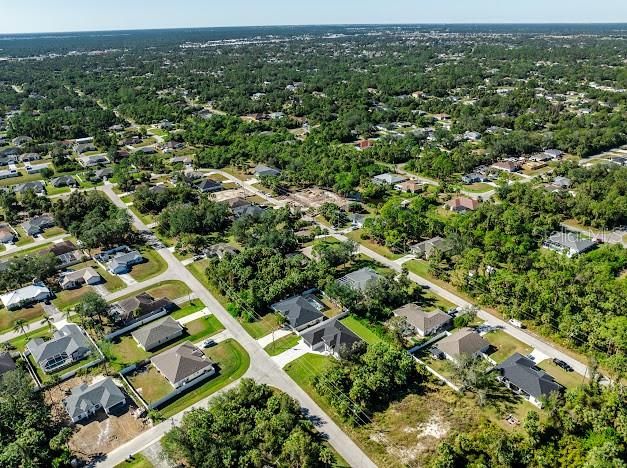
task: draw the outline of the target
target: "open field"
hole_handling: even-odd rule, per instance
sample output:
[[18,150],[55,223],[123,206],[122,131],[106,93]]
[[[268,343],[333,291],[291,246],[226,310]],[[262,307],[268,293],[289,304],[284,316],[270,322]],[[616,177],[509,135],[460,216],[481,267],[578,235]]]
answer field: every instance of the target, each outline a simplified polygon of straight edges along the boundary
[[156,298],[167,297],[171,300],[173,300],[188,294],[191,292],[186,284],[178,280],[167,280],[141,290],[128,294],[116,299],[116,302],[131,297],[135,296],[143,292],[147,292]]
[[74,289],[66,290],[61,291],[56,294],[56,298],[52,300],[52,303],[60,310],[68,309],[79,303],[84,296],[90,292],[94,291],[91,286],[84,285],[83,287]]

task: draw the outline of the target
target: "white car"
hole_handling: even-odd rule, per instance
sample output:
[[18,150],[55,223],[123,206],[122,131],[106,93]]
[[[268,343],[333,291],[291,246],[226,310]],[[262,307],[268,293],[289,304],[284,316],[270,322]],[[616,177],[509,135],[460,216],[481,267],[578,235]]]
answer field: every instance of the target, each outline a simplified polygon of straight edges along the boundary
[[521,329],[525,327],[524,326],[522,322],[516,319],[512,319],[514,318],[510,319],[507,322],[514,326]]

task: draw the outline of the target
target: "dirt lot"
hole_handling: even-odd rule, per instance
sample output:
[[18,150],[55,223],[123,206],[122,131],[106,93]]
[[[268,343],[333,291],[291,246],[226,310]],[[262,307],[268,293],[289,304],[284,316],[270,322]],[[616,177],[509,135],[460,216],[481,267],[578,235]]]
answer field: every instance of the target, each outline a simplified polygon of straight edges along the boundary
[[[137,436],[151,425],[150,420],[138,419],[133,416],[133,412],[136,408],[133,403],[119,414],[107,416],[103,411],[97,412],[93,417],[75,425],[75,431],[69,442],[70,449],[80,458],[87,459],[95,455],[107,453]],[[75,377],[47,390],[44,397],[52,406],[53,418],[71,424],[63,407],[62,401],[69,393],[70,389],[83,383],[93,383],[94,376]],[[95,379],[102,379],[101,375]]]
[[213,194],[215,201],[221,202],[235,198],[245,198],[251,194],[244,189],[238,188],[240,189],[234,189],[226,190]]
[[330,202],[342,207],[348,206],[348,200],[332,192],[316,188],[308,188],[291,193],[287,198],[287,200],[297,205],[307,208],[312,208],[317,209],[325,203]]

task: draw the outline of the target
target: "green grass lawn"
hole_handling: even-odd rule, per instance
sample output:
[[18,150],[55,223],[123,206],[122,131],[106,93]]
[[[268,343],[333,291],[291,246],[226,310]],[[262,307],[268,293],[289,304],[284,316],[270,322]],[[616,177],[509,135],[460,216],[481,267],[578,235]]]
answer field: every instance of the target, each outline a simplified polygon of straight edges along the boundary
[[485,183],[479,182],[480,183],[475,183],[463,186],[463,190],[468,192],[477,193],[483,193],[491,190],[495,190],[496,188]]
[[[33,254],[42,250],[49,248],[53,243],[45,243],[39,245],[33,246],[14,253],[8,252],[4,258],[9,259],[17,257],[21,257]],[[26,245],[26,244],[34,242],[33,238],[28,238],[31,240],[25,244],[20,245]],[[17,243],[16,244],[17,246],[21,246]]]
[[56,226],[45,230],[41,235],[45,238],[49,238],[64,234],[65,234],[65,232],[63,228]]
[[41,304],[36,304],[34,306],[13,311],[9,311],[5,308],[0,309],[0,332],[11,331],[18,318],[29,322],[40,320],[43,316],[43,309]]
[[192,321],[185,324],[185,334],[150,351],[143,350],[137,343],[130,333],[120,337],[113,341],[107,348],[106,353],[112,364],[120,368],[148,359],[153,356],[173,347],[185,341],[197,342],[209,337],[223,330],[224,326],[215,316],[210,315]]
[[280,328],[276,315],[273,313],[267,313],[266,315],[261,317],[261,319],[250,322],[244,320],[240,320],[240,322],[243,327],[253,338],[258,339],[269,334],[269,333]]
[[145,456],[139,453],[132,456],[132,458],[125,461],[116,465],[115,468],[153,468],[154,466]]
[[131,375],[128,379],[131,384],[146,402],[150,403],[164,397],[173,391],[174,388],[167,379],[160,374],[156,367],[149,365],[147,369],[139,373]]
[[538,364],[538,367],[544,370],[554,378],[559,383],[565,387],[571,389],[581,385],[589,381],[590,380],[575,372],[567,372],[553,363],[551,359],[546,359]]
[[31,181],[40,180],[43,178],[41,174],[37,173],[38,174],[27,174],[12,178],[4,179],[0,180],[0,186],[6,186],[20,184]]
[[162,137],[166,137],[168,134],[168,132],[160,128],[152,127],[153,128],[149,128],[147,131],[155,135]]
[[369,239],[362,239],[361,235],[364,231],[361,229],[356,229],[345,236],[361,244],[365,247],[389,259],[394,260],[403,257],[403,254],[398,254],[394,253],[387,247],[379,244]]
[[171,314],[170,314],[173,319],[179,319],[197,312],[205,308],[204,304],[198,299],[193,299],[195,300],[190,301],[180,304],[178,309]]
[[264,349],[270,356],[275,356],[280,354],[295,346],[300,341],[301,337],[293,333],[292,334],[282,337],[266,346]]
[[145,224],[151,224],[155,222],[156,221],[155,217],[150,214],[145,214],[139,211],[139,209],[134,205],[132,205],[128,208]]
[[33,237],[29,236],[21,226],[15,226],[15,228],[14,228],[18,235],[18,240],[14,243],[18,247],[29,244],[34,242],[34,241]]
[[70,187],[56,187],[49,183],[45,185],[46,194],[51,195],[56,195],[64,193],[69,193],[70,191]]
[[497,350],[489,356],[498,363],[502,362],[513,354],[517,352],[525,356],[532,352],[533,348],[518,340],[504,331],[502,330],[498,330],[487,333],[482,337],[497,349]]
[[156,284],[156,285],[147,287],[144,289],[124,295],[115,300],[115,302],[131,297],[133,297],[143,292],[147,292],[156,298],[166,297],[172,300],[182,297],[190,293],[191,291],[187,285],[181,281],[177,280],[168,280]]
[[381,337],[377,335],[374,331],[369,328],[367,323],[365,320],[361,320],[352,315],[340,320],[340,322],[369,344],[375,344],[384,341]]
[[75,305],[80,302],[83,297],[88,293],[94,291],[91,286],[83,286],[83,287],[75,289],[61,291],[56,294],[56,298],[51,301],[59,310],[63,310],[71,307]]
[[179,412],[214,393],[229,384],[235,381],[244,375],[250,365],[250,357],[238,342],[232,339],[228,339],[211,348],[204,350],[205,354],[218,365],[218,370],[217,375],[188,392],[184,393],[161,409],[162,415],[167,418]]
[[154,277],[166,271],[168,266],[166,261],[154,250],[150,249],[141,250],[141,254],[145,260],[145,262],[132,267],[130,274],[134,279],[140,282]]
[[14,346],[17,351],[23,352],[25,348],[27,343],[32,339],[37,338],[47,338],[51,337],[53,332],[48,326],[43,326],[45,327],[38,328],[16,338],[10,340],[10,344]]

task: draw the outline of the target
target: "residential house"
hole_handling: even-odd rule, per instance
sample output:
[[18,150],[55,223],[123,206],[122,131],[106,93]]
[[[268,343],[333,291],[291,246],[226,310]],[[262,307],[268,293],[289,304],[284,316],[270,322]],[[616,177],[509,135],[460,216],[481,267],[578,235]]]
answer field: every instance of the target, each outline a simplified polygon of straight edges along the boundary
[[464,213],[468,211],[474,211],[479,205],[479,201],[475,199],[468,197],[460,196],[452,199],[446,202],[448,209],[454,212],[459,213]]
[[0,154],[0,166],[7,166],[10,164],[15,164],[19,158],[15,155],[10,154],[8,155],[4,155]]
[[167,297],[157,299],[145,292],[120,301],[112,306],[109,313],[114,317],[116,321],[126,321],[135,317],[145,317],[149,315],[154,315],[166,311],[171,311],[174,307],[174,303],[170,301]]
[[47,341],[41,338],[34,338],[27,343],[26,348],[34,360],[44,372],[49,373],[54,372],[70,365],[84,358],[91,353],[91,348],[88,339],[78,325],[70,323],[55,331],[51,339]]
[[203,179],[197,183],[196,182],[196,187],[203,193],[213,193],[222,190],[222,184],[219,182],[206,178],[208,179]]
[[81,263],[85,258],[85,254],[75,245],[71,241],[67,241],[56,242],[50,247],[37,252],[41,255],[52,254],[56,256],[58,260],[57,267],[58,269],[62,269]]
[[367,140],[362,140],[358,141],[355,145],[356,149],[360,150],[364,150],[369,148],[373,146],[374,144],[375,143],[371,140],[365,139]]
[[533,155],[528,158],[531,162],[532,161],[539,163],[545,163],[553,159],[554,158],[545,153],[538,153]]
[[384,173],[375,176],[371,179],[374,183],[382,185],[390,185],[395,186],[393,185],[399,184],[407,180],[407,178],[403,176],[395,174],[388,173]]
[[325,316],[321,312],[324,306],[311,294],[304,294],[302,295],[297,295],[271,305],[271,308],[286,318],[291,328],[298,332],[310,327],[324,320]]
[[482,182],[486,180],[485,176],[479,173],[475,172],[467,174],[461,177],[461,179],[464,184],[472,184]]
[[466,131],[463,135],[463,139],[470,141],[479,141],[481,138],[481,134],[477,132],[473,131]]
[[53,186],[58,188],[63,187],[75,187],[79,184],[78,183],[74,177],[69,175],[63,175],[65,176],[61,176],[51,179],[51,183]]
[[62,289],[66,290],[78,288],[84,285],[94,285],[99,283],[102,281],[102,277],[92,267],[88,267],[78,270],[69,272],[61,276],[59,283]]
[[262,207],[257,205],[251,204],[239,206],[231,209],[235,218],[239,218],[247,216],[251,216],[254,217],[259,216],[266,210]]
[[562,189],[567,189],[571,187],[572,183],[571,179],[567,177],[562,176],[558,176],[556,177],[555,177],[552,183],[553,185]]
[[112,177],[114,172],[112,168],[103,168],[95,171],[93,176],[90,179],[91,181],[98,182],[109,178]]
[[394,185],[394,189],[404,192],[409,193],[417,193],[421,192],[424,188],[424,184],[415,180],[405,180],[404,182],[398,183]]
[[208,247],[206,250],[206,255],[210,257],[213,256],[217,256],[221,261],[225,256],[229,255],[233,255],[238,254],[239,250],[231,245],[226,243],[218,243]]
[[168,316],[148,324],[132,332],[132,336],[141,348],[148,352],[180,336],[184,333],[184,328],[175,320]]
[[596,241],[584,238],[579,233],[571,232],[554,232],[549,238],[544,241],[543,246],[544,247],[565,255],[568,257],[584,253],[596,247]]
[[38,181],[31,181],[20,184],[13,186],[14,193],[24,193],[28,191],[32,191],[37,194],[45,194],[45,186],[41,181],[37,180]]
[[506,172],[511,172],[509,173],[517,172],[520,170],[521,166],[519,162],[513,161],[500,161],[491,165],[492,168]]
[[74,151],[78,154],[83,154],[87,152],[96,151],[97,149],[93,143],[84,143],[80,144],[75,144],[74,147]]
[[44,170],[49,169],[50,165],[49,163],[45,163],[34,165],[29,162],[25,162],[27,163],[24,163],[24,167],[27,173],[29,174],[33,174],[40,173]]
[[610,160],[612,163],[617,164],[621,166],[627,166],[627,157],[612,157]]
[[409,327],[406,334],[410,335],[417,334],[423,337],[435,334],[449,327],[452,320],[449,315],[438,309],[432,312],[427,312],[421,307],[414,303],[410,303],[394,310],[393,314],[398,317],[404,317]]
[[3,244],[9,244],[14,242],[17,238],[17,237],[14,231],[9,225],[5,224],[1,225],[0,226],[0,243]]
[[338,356],[342,348],[351,348],[356,344],[363,341],[354,333],[340,322],[336,317],[322,322],[304,331],[301,335],[305,344],[313,351],[326,353]]
[[363,227],[364,224],[367,217],[367,214],[348,212],[347,216],[351,224],[351,226],[359,229]]
[[188,341],[154,356],[150,361],[155,367],[170,383],[174,388],[178,388],[190,382],[211,377],[216,373],[213,362],[198,348]]
[[91,385],[83,384],[75,387],[71,389],[70,396],[63,400],[63,404],[66,411],[72,422],[75,423],[88,418],[95,414],[98,410],[103,409],[108,416],[113,410],[122,408],[126,403],[126,397],[120,388],[116,385],[111,377],[107,377]]
[[83,167],[92,167],[100,165],[105,165],[110,163],[109,159],[105,155],[98,155],[82,156],[78,157],[77,160]]
[[16,365],[14,361],[9,352],[2,352],[0,355],[0,379],[6,373],[16,369]]
[[182,164],[187,167],[191,168],[193,161],[194,161],[192,157],[188,156],[179,156],[177,157],[172,157],[170,160],[170,164],[174,165],[177,164]]
[[263,165],[257,165],[254,170],[254,173],[255,177],[277,176],[281,174],[280,170],[274,167]]
[[380,279],[382,277],[371,269],[366,267],[352,272],[337,280],[342,285],[350,287],[351,289],[363,292],[370,286]]
[[93,143],[94,139],[93,137],[82,137],[84,138],[79,138],[75,139],[75,143],[78,144],[82,144]]
[[540,408],[542,407],[542,399],[547,397],[553,393],[559,394],[563,391],[563,387],[555,381],[553,377],[538,367],[534,361],[518,353],[515,353],[503,362],[495,367],[499,374],[498,379],[506,385],[512,391],[522,396],[531,403]]
[[411,252],[415,254],[418,258],[424,258],[429,259],[437,250],[441,253],[445,253],[452,250],[453,246],[451,241],[438,236],[415,244],[410,247]]
[[26,286],[10,292],[0,295],[0,300],[8,310],[14,310],[36,303],[44,301],[52,297],[51,291],[42,283],[34,283],[34,284]]
[[156,154],[157,152],[157,151],[154,147],[150,146],[147,146],[140,148],[138,151],[144,154],[149,155]]
[[30,152],[32,153],[25,153],[19,156],[19,160],[22,162],[30,162],[34,161],[39,160],[41,159],[41,155],[38,153],[34,153]]
[[121,251],[114,254],[108,261],[106,265],[108,271],[114,274],[125,274],[131,272],[132,266],[143,263],[144,259],[138,251],[129,249],[129,251]]
[[489,348],[490,344],[474,330],[470,328],[463,328],[440,340],[437,344],[437,348],[445,355],[447,359],[455,361],[462,355],[479,356],[486,352]]
[[20,176],[20,174],[17,170],[17,168],[14,164],[10,163],[8,165],[8,169],[0,171],[0,179],[4,179],[18,177]]
[[36,236],[40,234],[47,229],[54,226],[56,224],[52,216],[48,215],[41,215],[32,218],[22,223],[21,225],[25,232],[30,236]]
[[548,149],[543,152],[552,159],[557,159],[563,156],[564,154],[564,152],[556,149]]

